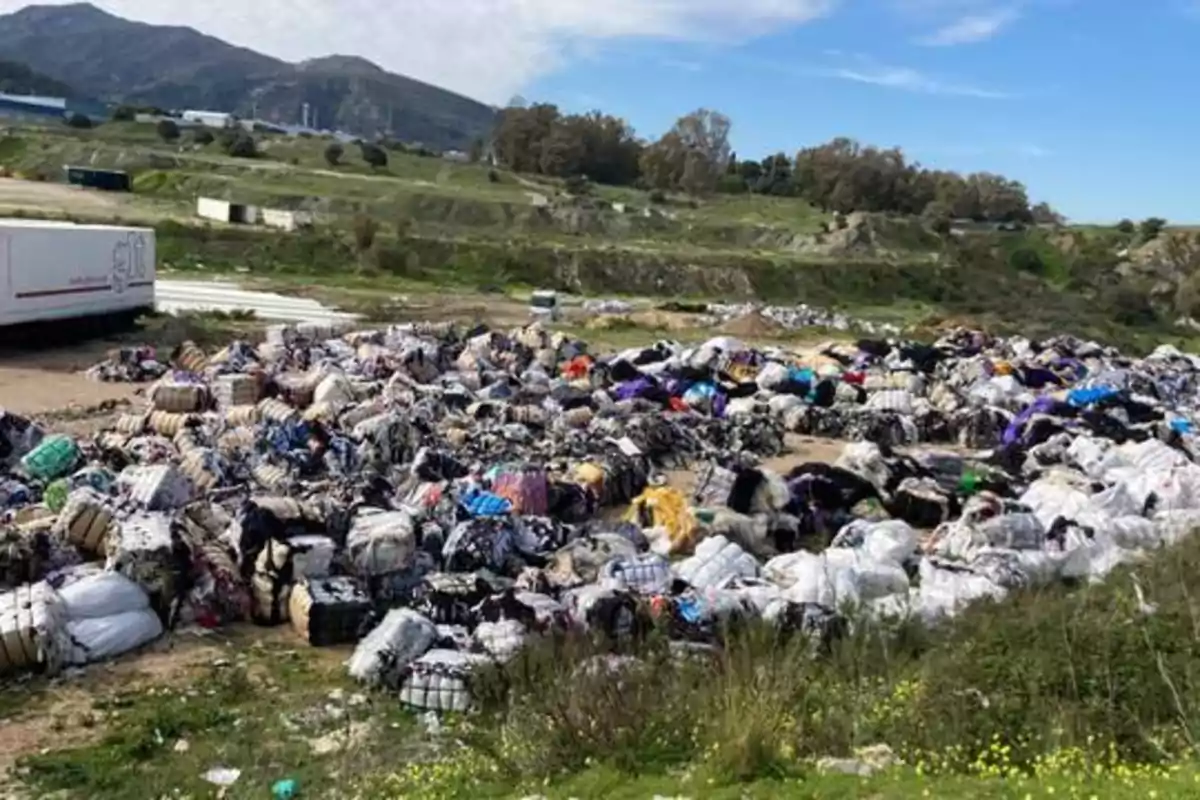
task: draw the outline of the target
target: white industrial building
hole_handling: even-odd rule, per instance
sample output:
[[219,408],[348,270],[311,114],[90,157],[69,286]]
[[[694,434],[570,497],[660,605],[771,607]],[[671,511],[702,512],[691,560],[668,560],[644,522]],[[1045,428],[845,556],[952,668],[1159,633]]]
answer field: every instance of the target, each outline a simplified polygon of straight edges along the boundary
[[185,110],[181,116],[184,121],[190,122],[212,128],[223,129],[233,127],[236,123],[236,118],[232,113],[200,110]]

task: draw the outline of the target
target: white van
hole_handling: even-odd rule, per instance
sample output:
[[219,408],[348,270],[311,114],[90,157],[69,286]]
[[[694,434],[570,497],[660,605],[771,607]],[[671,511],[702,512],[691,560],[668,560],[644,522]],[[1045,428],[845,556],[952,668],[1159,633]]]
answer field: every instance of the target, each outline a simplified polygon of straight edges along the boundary
[[552,290],[538,290],[533,292],[530,302],[530,314],[533,318],[545,321],[556,322],[562,317],[559,305],[557,292]]

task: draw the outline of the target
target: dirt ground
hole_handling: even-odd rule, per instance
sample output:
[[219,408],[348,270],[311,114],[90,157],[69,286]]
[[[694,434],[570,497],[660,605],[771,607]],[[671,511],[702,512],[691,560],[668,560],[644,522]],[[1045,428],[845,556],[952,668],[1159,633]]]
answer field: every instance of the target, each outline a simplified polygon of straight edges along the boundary
[[94,214],[104,212],[115,213],[124,204],[110,193],[86,190],[66,184],[28,181],[11,178],[0,178],[0,211],[25,210],[35,209],[70,214]]
[[[105,354],[114,345],[104,342],[94,342],[72,348],[20,353],[0,351],[0,407],[27,416],[39,417],[55,412],[79,411],[105,403],[130,401],[140,387],[125,384],[105,383],[91,380],[83,374],[86,369],[104,358]],[[66,414],[71,418],[79,414]]]

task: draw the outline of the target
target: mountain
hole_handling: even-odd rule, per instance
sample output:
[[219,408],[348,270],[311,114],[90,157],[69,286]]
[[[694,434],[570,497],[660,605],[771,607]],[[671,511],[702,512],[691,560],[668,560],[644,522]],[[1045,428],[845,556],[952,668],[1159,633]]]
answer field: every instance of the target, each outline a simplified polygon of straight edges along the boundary
[[76,93],[66,84],[38,73],[23,64],[9,61],[0,60],[0,93],[27,95],[35,95],[70,98]]
[[152,25],[123,19],[86,3],[54,6],[29,6],[0,18],[0,58],[18,61],[85,94],[106,100],[180,109],[220,110],[280,123],[300,123],[303,103],[308,103],[320,127],[339,129],[366,136],[382,133],[435,148],[467,148],[474,139],[490,131],[496,111],[477,101],[385,70],[362,58],[336,55],[293,64],[233,45],[186,27]]

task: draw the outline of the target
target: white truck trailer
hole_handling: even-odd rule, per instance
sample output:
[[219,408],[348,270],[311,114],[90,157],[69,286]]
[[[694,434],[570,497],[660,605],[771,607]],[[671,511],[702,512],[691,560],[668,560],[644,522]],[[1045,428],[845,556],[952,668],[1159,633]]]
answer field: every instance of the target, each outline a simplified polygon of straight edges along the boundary
[[17,219],[0,219],[0,344],[4,344],[6,330],[42,323],[129,321],[155,308],[156,251],[155,235],[152,229]]

